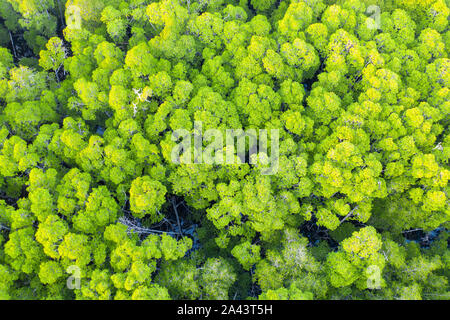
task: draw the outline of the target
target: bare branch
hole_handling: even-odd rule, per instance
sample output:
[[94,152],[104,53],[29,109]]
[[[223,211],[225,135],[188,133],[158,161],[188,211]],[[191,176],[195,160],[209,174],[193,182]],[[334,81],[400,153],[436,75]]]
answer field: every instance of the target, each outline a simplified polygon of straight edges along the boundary
[[13,40],[11,32],[9,32],[9,34],[12,46],[14,57],[18,58],[17,57],[17,56],[14,43]]
[[178,227],[179,233],[182,238],[183,235],[180,222],[178,213],[177,209],[177,205],[175,203],[175,198],[171,198],[171,202],[175,213],[176,215]]
[[341,225],[347,218],[349,218],[353,213],[353,212],[359,208],[359,206],[357,206],[349,212],[340,222]]
[[131,219],[124,217],[118,218],[118,222],[128,227],[128,231],[134,232],[140,234],[152,234],[156,233],[167,234],[178,234],[175,232],[165,231],[147,228],[142,227],[135,221]]

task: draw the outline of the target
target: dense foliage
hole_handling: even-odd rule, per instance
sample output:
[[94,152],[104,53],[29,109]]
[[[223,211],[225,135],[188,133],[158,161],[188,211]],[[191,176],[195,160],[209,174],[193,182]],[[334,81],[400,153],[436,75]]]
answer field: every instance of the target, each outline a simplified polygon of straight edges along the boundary
[[[0,0],[0,299],[449,299],[450,252],[448,248],[450,155],[450,41],[449,0],[159,0]],[[195,132],[194,121],[202,121],[203,129],[279,129],[279,169],[274,175],[261,175],[261,166],[244,161],[239,164],[192,164],[171,162],[172,132],[180,128]]]

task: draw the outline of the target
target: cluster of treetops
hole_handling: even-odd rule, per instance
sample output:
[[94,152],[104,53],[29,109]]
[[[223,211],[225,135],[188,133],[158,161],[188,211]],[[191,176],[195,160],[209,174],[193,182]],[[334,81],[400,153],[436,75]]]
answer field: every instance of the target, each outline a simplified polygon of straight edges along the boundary
[[[448,247],[450,155],[450,59],[449,0],[22,0],[0,0],[0,299],[449,299],[450,254]],[[183,128],[193,132],[193,121],[201,121],[204,129],[279,129],[279,171],[272,175],[261,175],[262,164],[178,164],[171,162],[172,131]],[[408,235],[419,233],[426,238],[433,229],[438,235],[428,243],[408,240]],[[68,286],[69,270],[79,270],[79,286]]]

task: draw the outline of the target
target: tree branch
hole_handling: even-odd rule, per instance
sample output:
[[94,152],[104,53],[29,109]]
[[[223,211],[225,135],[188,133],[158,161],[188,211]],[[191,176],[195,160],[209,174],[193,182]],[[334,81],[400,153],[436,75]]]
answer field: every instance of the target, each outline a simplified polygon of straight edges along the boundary
[[18,58],[17,57],[17,56],[14,43],[13,40],[11,32],[9,32],[10,39],[12,44],[12,46],[14,57]]
[[347,218],[348,218],[352,215],[355,210],[359,208],[359,206],[357,206],[349,212],[340,222],[341,225]]
[[178,213],[176,204],[175,203],[175,198],[172,197],[171,200],[174,211],[176,215],[178,227],[178,229],[180,236],[184,236],[183,235],[180,222]]

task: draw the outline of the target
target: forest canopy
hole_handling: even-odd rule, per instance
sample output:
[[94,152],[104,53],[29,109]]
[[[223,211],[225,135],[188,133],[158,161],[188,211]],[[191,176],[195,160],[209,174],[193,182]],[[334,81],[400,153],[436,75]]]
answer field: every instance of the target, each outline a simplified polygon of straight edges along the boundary
[[[450,0],[0,0],[0,299],[120,299],[319,299],[449,299],[450,253],[448,248],[450,155]],[[252,154],[252,141],[243,140],[249,158],[239,158],[233,144],[207,150],[232,155],[234,163],[219,163],[209,156],[199,164],[197,150],[209,146],[207,139],[187,148],[195,154],[192,162],[173,162],[174,132],[184,132],[183,138],[204,136],[210,129],[224,136],[228,129],[257,132],[259,141],[270,142],[267,151]],[[264,166],[276,155],[277,171],[265,174]]]

